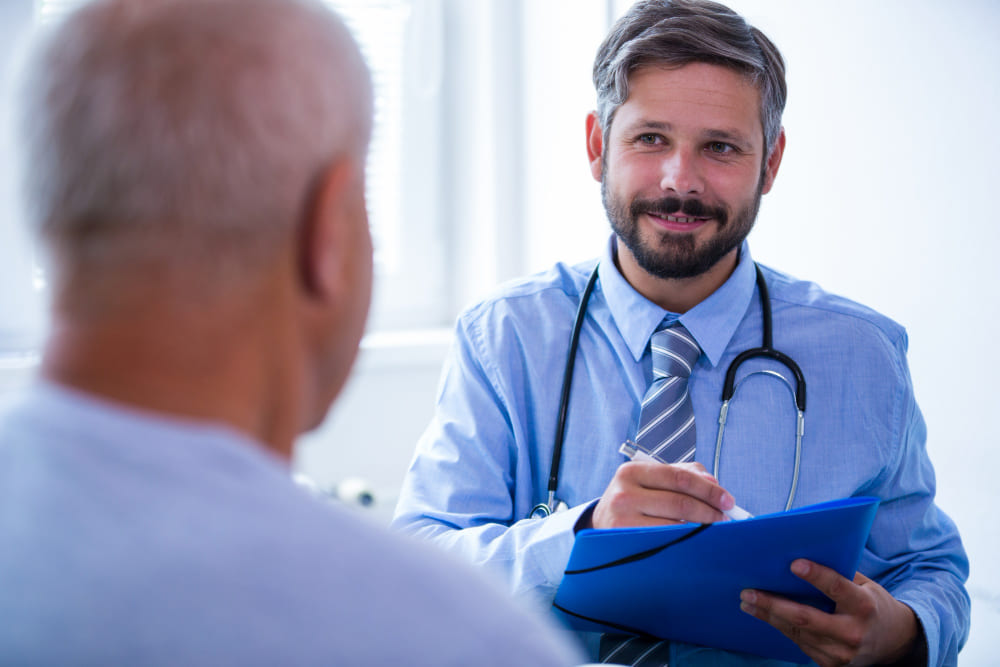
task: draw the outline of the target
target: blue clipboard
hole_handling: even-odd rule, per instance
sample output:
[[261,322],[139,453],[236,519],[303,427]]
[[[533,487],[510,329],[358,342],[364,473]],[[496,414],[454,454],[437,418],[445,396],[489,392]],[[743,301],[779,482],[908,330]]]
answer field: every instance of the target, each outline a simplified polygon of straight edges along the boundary
[[796,558],[805,558],[832,568],[851,580],[855,574],[879,504],[877,498],[859,497],[833,501],[743,520],[704,524],[682,524],[662,527],[583,530],[577,536],[554,602],[555,611],[572,629],[595,632],[628,632],[801,663],[810,659],[790,640],[766,623],[740,611],[740,592],[746,588],[765,590],[832,612],[833,602],[809,584],[790,573],[789,566]]

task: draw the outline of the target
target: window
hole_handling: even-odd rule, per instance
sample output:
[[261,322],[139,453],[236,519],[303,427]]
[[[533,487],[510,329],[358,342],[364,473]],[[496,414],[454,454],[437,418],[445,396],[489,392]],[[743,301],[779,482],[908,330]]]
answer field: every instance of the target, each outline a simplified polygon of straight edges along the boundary
[[[5,202],[0,208],[0,371],[9,368],[17,368],[33,363],[36,358],[44,327],[44,310],[36,281],[35,259],[24,228],[12,203],[13,160],[0,160],[0,201]],[[5,0],[0,6],[0,75],[6,75],[18,41],[32,21],[32,0]],[[5,103],[0,105],[0,155],[10,156],[10,124],[8,116],[9,106]],[[8,91],[6,76],[1,76],[4,94]],[[0,100],[8,100],[5,94]]]
[[369,330],[410,329],[440,325],[445,319],[445,302],[440,297],[444,290],[444,264],[441,257],[443,227],[439,213],[439,193],[436,185],[440,168],[438,141],[441,110],[440,77],[441,0],[324,0],[343,17],[357,39],[372,72],[375,95],[375,122],[368,164],[368,205],[375,248],[376,281]]
[[[376,282],[368,333],[449,327],[460,309],[502,280],[547,267],[554,261],[584,259],[594,255],[608,233],[597,189],[583,161],[583,117],[594,104],[588,65],[607,25],[611,0],[568,0],[532,3],[495,0],[325,0],[348,22],[371,66],[376,90],[376,120],[368,167],[368,201],[376,250]],[[7,250],[7,243],[0,247],[0,275],[7,286],[16,277],[28,301],[40,302],[32,285],[33,266],[29,252]],[[6,0],[2,5],[24,4],[26,21],[49,22],[86,0]],[[8,316],[6,288],[0,299],[0,323],[26,320],[23,315]],[[0,346],[16,338],[0,327]],[[0,217],[0,234],[17,225]]]

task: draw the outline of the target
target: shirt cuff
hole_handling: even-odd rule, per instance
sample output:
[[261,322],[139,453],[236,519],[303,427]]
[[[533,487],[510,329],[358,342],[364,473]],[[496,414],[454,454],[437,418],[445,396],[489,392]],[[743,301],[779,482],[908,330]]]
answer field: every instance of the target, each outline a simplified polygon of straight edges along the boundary
[[554,590],[562,580],[579,525],[583,516],[592,512],[599,498],[589,502],[551,515],[539,521],[545,522],[535,537],[540,540],[554,546],[549,552],[552,556],[545,559],[543,565],[543,574]]
[[584,508],[584,511],[581,513],[574,526],[574,534],[575,534],[584,529],[592,528],[592,516],[595,508],[600,499],[598,498],[586,504],[579,506]]

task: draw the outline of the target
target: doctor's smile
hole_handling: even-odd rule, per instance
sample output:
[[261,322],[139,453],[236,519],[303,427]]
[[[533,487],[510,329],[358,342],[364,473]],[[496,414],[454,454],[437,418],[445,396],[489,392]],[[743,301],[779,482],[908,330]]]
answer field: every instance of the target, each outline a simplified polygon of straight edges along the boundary
[[654,213],[650,213],[651,216],[663,221],[670,223],[690,225],[710,220],[712,218],[704,218],[682,217],[670,215],[662,216]]
[[634,200],[630,207],[633,219],[638,219],[639,215],[647,214],[658,228],[669,231],[689,232],[694,231],[706,223],[716,221],[719,227],[724,227],[728,219],[726,208],[707,205],[697,199],[682,200],[673,197],[655,201],[640,199]]

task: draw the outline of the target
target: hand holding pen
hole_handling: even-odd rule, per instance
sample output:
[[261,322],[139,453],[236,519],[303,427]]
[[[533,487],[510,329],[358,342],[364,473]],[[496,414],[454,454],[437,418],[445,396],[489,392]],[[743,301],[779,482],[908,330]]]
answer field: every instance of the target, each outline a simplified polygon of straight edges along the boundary
[[665,464],[654,459],[626,443],[622,449],[632,460],[620,466],[590,516],[590,527],[599,528],[667,525],[679,523],[712,523],[733,518],[746,518],[749,514],[737,507],[733,498],[700,463]]

